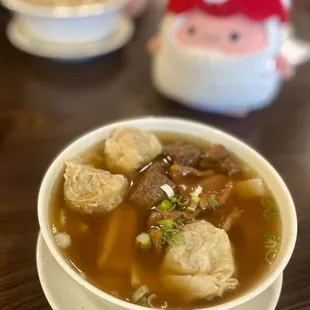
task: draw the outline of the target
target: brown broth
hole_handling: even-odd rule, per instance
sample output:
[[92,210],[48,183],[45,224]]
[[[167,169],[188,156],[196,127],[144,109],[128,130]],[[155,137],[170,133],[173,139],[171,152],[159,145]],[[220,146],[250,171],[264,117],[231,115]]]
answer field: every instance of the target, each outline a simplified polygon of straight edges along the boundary
[[[82,215],[67,207],[63,192],[63,186],[64,182],[61,176],[52,193],[50,209],[50,220],[54,231],[61,232],[65,231],[71,236],[72,244],[69,249],[63,251],[64,255],[76,270],[84,275],[88,281],[104,291],[122,299],[127,300],[135,290],[131,284],[131,275],[132,265],[135,265],[139,277],[143,284],[148,286],[149,290],[159,296],[159,300],[168,302],[170,309],[201,307],[216,305],[240,295],[257,282],[272,266],[265,258],[266,252],[263,235],[269,233],[281,237],[281,221],[279,217],[272,221],[267,221],[263,216],[263,210],[260,197],[250,198],[241,198],[232,194],[224,206],[220,207],[219,211],[205,211],[202,217],[216,226],[220,226],[223,216],[228,215],[234,206],[244,210],[241,217],[228,233],[229,237],[234,249],[237,271],[236,276],[240,282],[238,288],[231,292],[226,292],[222,298],[217,298],[212,301],[201,301],[188,305],[184,305],[176,298],[166,291],[160,281],[160,267],[163,257],[159,256],[153,249],[147,250],[138,249],[135,245],[135,238],[138,234],[147,230],[147,219],[149,214],[136,207],[126,200],[115,209],[102,217],[95,217],[91,215]],[[102,156],[103,142],[78,157],[84,162],[93,165],[98,168],[105,168]],[[167,133],[158,135],[164,144],[174,141],[187,141],[198,145],[202,150],[207,148],[210,144],[204,141],[181,135]],[[256,173],[237,159],[239,164],[243,166],[246,173],[239,178],[234,180],[247,179],[258,175]],[[60,221],[61,212],[65,212],[66,218],[65,228]],[[136,175],[126,176],[132,181]]]

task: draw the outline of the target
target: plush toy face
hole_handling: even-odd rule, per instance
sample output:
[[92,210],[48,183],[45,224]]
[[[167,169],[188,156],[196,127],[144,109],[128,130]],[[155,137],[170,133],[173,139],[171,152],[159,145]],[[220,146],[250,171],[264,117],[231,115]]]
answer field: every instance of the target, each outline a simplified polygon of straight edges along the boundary
[[206,49],[214,49],[222,52],[226,54],[240,54],[238,55],[254,53],[264,48],[267,43],[267,36],[266,31],[262,23],[255,21],[253,21],[239,15],[235,15],[223,18],[221,17],[215,17],[199,11],[193,11],[185,16],[178,29],[176,37],[177,39],[182,45],[195,48]]

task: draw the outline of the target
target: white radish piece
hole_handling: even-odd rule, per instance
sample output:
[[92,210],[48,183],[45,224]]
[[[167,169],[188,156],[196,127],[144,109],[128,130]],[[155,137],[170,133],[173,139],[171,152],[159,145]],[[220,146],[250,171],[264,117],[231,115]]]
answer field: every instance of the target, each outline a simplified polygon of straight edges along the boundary
[[54,237],[58,246],[63,249],[65,249],[69,248],[72,242],[71,241],[71,237],[66,233],[57,233]]
[[259,178],[254,178],[256,179],[251,179],[244,181],[239,181],[235,183],[234,187],[234,191],[238,196],[247,197],[252,197],[261,196],[265,195],[265,186],[263,180]]

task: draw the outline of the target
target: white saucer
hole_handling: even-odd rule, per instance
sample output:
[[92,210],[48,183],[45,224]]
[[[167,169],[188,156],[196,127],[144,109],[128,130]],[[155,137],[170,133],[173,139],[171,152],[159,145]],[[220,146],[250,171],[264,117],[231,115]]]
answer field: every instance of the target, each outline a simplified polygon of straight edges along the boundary
[[38,40],[35,38],[23,28],[21,23],[17,17],[13,17],[7,28],[7,36],[11,43],[17,48],[25,52],[36,56],[60,60],[81,60],[100,56],[109,53],[118,49],[125,45],[131,38],[134,32],[134,25],[131,19],[125,16],[121,16],[112,34],[105,38],[88,44],[61,44],[45,42]]
[[[53,310],[103,310],[101,309],[110,310],[104,304],[104,306],[95,298],[78,284],[68,275],[62,269],[51,255],[40,232],[38,239],[37,246],[37,264],[38,272],[41,284],[46,297]],[[281,274],[277,280],[269,288],[256,298],[243,305],[233,309],[234,310],[274,310],[278,302],[282,287],[283,274]]]

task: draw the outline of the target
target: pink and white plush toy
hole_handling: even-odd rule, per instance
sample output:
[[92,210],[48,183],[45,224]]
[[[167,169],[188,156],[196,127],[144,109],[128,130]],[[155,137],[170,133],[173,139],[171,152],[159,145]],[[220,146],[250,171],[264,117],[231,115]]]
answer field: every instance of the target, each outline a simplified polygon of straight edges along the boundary
[[159,35],[151,40],[149,47],[153,55],[152,74],[154,84],[158,91],[170,98],[190,107],[206,111],[234,116],[246,116],[250,111],[260,109],[271,103],[277,94],[282,81],[291,77],[294,69],[281,53],[281,48],[283,41],[283,27],[287,23],[290,0],[169,0],[166,13],[162,21]]

